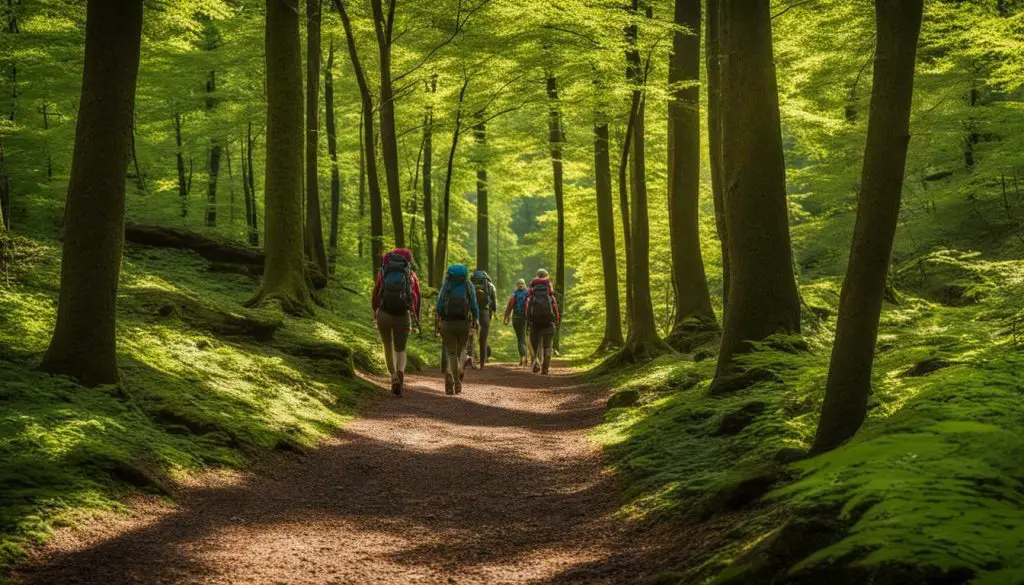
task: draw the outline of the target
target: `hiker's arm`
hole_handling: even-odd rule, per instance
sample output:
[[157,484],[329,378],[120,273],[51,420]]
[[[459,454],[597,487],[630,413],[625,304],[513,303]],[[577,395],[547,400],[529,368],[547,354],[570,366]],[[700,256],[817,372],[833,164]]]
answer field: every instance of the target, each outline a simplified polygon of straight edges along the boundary
[[382,274],[378,272],[376,279],[375,286],[372,294],[371,307],[375,315],[380,305],[380,295],[382,284]]
[[507,325],[509,323],[510,315],[514,309],[515,303],[515,293],[509,297],[509,299],[505,311],[504,310],[503,324]]
[[419,282],[418,278],[416,274],[412,274],[411,282],[413,310],[412,313],[414,319],[418,326],[420,318],[421,296]]

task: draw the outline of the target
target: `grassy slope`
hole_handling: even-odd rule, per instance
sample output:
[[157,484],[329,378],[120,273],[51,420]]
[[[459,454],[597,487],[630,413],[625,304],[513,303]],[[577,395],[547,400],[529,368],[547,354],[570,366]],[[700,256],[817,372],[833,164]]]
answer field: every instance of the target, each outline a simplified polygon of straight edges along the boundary
[[[666,357],[637,369],[604,376],[613,388],[639,390],[639,406],[612,409],[596,435],[626,479],[628,503],[624,512],[639,518],[708,521],[710,545],[679,577],[679,583],[782,583],[784,575],[793,583],[966,583],[1019,585],[1024,582],[1024,395],[1024,329],[1019,330],[1024,294],[1024,263],[942,249],[961,210],[952,204],[949,214],[933,221],[941,235],[929,255],[906,258],[894,280],[902,293],[899,304],[887,304],[882,318],[869,419],[856,439],[831,454],[787,465],[785,449],[806,448],[813,437],[825,381],[840,283],[837,277],[805,277],[801,289],[807,305],[829,309],[830,317],[805,323],[809,351],[782,351],[768,347],[745,358],[749,366],[767,368],[779,377],[718,398],[705,392],[714,372],[714,358]],[[835,263],[849,231],[834,226],[849,222],[843,215],[803,229],[811,252],[832,257],[821,263]],[[989,224],[982,233],[960,225],[964,246],[994,238]],[[911,367],[936,358],[952,364],[921,376],[906,375]],[[910,225],[919,241],[928,236],[926,224]],[[1011,251],[991,249],[989,257],[1013,257]],[[749,423],[722,428],[725,417]],[[712,534],[725,522],[726,534]]]
[[[207,272],[205,262],[190,252],[134,248],[127,249],[119,300],[119,354],[128,397],[114,388],[85,389],[66,379],[47,376],[33,371],[52,329],[59,276],[59,248],[54,240],[18,238],[14,263],[0,284],[0,571],[22,555],[25,545],[44,539],[55,524],[66,523],[75,511],[118,507],[118,498],[133,488],[165,494],[182,475],[209,466],[239,467],[273,450],[302,451],[345,423],[357,405],[374,390],[352,374],[353,364],[367,371],[383,369],[364,297],[335,289],[316,320],[295,320],[270,309],[248,310],[240,306],[259,284],[247,276]],[[184,313],[161,317],[159,309],[167,304],[195,303],[200,309],[285,322],[272,341],[264,344],[246,336],[218,336]],[[323,343],[351,349],[352,360],[310,359],[294,355],[297,345]]]

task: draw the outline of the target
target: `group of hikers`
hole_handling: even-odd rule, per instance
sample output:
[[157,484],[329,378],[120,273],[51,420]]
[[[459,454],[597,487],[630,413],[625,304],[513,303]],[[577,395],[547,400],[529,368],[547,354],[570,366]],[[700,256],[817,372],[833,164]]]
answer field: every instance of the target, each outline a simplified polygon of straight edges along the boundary
[[[446,395],[460,395],[466,369],[483,368],[492,354],[488,341],[491,323],[498,311],[497,288],[485,270],[470,271],[466,265],[456,264],[447,268],[435,305],[435,334],[440,334],[442,344],[441,369],[444,376]],[[410,333],[419,326],[421,299],[419,280],[413,266],[413,256],[411,250],[398,248],[384,253],[372,297],[373,320],[381,336],[393,394],[400,396],[404,390],[404,376],[407,363],[407,344]],[[540,268],[531,282],[519,279],[506,304],[502,324],[513,326],[517,339],[521,367],[531,365],[534,373],[549,374],[553,340],[561,318],[554,289],[547,271]]]

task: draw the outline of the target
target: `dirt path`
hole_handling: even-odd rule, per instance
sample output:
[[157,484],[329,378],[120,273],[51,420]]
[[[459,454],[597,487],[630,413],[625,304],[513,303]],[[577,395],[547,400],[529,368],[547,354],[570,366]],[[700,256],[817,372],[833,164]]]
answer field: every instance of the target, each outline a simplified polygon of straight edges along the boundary
[[666,559],[646,542],[653,540],[613,516],[619,504],[619,485],[603,468],[600,452],[586,437],[587,430],[600,421],[604,395],[558,369],[549,377],[532,376],[510,367],[498,366],[468,373],[463,396],[447,397],[439,376],[410,376],[405,398],[382,397],[322,448],[262,471],[189,487],[176,505],[140,501],[131,515],[101,520],[84,529],[61,531],[26,579],[29,583],[52,584],[418,584],[642,583],[657,573],[654,559]]

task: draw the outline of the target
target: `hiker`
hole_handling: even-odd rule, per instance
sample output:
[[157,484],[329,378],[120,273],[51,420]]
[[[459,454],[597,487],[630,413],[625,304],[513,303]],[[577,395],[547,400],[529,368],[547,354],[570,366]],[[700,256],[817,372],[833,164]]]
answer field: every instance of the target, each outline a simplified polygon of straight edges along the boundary
[[554,290],[547,271],[542,268],[537,271],[537,277],[531,281],[527,295],[526,316],[529,327],[529,334],[533,357],[533,373],[540,372],[545,375],[549,373],[552,351],[552,343],[556,328],[560,322],[560,316]]
[[436,307],[436,326],[440,331],[444,353],[442,364],[442,371],[445,377],[445,392],[449,395],[460,394],[462,390],[462,381],[465,371],[465,354],[474,321],[479,321],[480,311],[475,293],[468,277],[468,268],[463,265],[453,265],[448,267],[444,281],[439,292]]
[[520,359],[519,366],[528,366],[526,330],[527,325],[526,312],[526,303],[528,295],[526,279],[519,278],[516,283],[516,288],[510,296],[504,313],[503,324],[507,326],[511,320],[516,335]]
[[[473,272],[470,278],[475,294],[480,313],[478,322],[479,328],[475,333],[478,338],[479,350],[478,368],[483,369],[486,361],[490,356],[490,348],[488,344],[488,338],[490,322],[496,315],[497,303],[497,290],[486,271],[477,269]],[[471,332],[468,348],[468,367],[473,367],[473,362],[475,346],[473,338],[475,332]]]
[[384,348],[386,365],[391,378],[392,393],[400,397],[404,389],[404,373],[407,362],[406,345],[414,323],[418,326],[420,295],[418,278],[413,269],[413,257],[410,249],[398,248],[382,255],[382,264],[372,296],[372,307],[374,315],[374,322],[380,333]]

